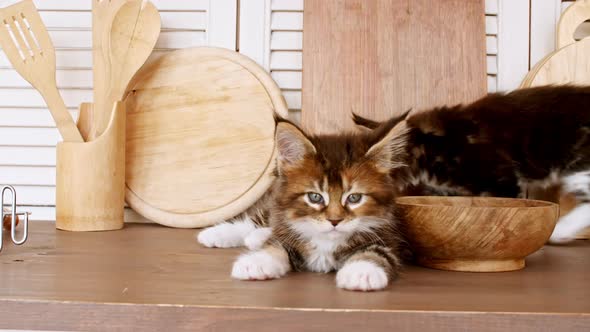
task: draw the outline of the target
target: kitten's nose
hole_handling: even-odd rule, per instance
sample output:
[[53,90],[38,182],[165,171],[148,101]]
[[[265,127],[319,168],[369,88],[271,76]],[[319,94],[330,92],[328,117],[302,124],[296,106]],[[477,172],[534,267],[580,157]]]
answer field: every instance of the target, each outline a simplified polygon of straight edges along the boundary
[[337,226],[343,219],[328,219],[328,220],[333,226]]

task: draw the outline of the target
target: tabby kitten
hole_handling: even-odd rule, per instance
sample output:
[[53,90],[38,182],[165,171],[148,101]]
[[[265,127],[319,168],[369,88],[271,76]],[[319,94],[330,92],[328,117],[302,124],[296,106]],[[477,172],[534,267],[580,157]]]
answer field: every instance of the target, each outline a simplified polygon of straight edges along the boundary
[[337,286],[345,289],[365,291],[383,289],[399,272],[401,264],[400,253],[402,249],[400,225],[393,202],[395,185],[390,175],[392,170],[403,165],[396,162],[394,156],[396,149],[392,144],[393,133],[377,130],[366,134],[323,136],[307,136],[296,126],[286,120],[278,120],[276,132],[278,155],[276,178],[271,189],[257,204],[244,214],[229,222],[207,229],[199,234],[198,241],[207,246],[224,247],[244,245],[255,249],[240,256],[233,265],[232,276],[237,279],[262,280],[282,277],[291,270],[306,270],[326,273],[337,269],[336,280]]
[[554,244],[572,240],[579,231],[590,225],[590,87],[560,86],[546,86],[519,90],[506,94],[491,94],[471,104],[437,108],[411,114],[403,121],[398,117],[381,123],[355,116],[357,124],[379,131],[386,131],[396,126],[399,134],[394,140],[396,146],[404,146],[398,152],[397,159],[401,159],[408,167],[394,169],[393,174],[400,194],[424,195],[468,195],[514,197],[530,197],[533,189],[561,185],[564,192],[574,194],[579,204],[575,209],[560,219],[550,239]]

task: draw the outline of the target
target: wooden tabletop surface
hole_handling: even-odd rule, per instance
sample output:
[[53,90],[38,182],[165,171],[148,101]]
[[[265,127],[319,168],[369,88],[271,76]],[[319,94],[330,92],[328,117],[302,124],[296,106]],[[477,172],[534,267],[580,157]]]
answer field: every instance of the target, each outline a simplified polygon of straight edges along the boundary
[[202,248],[195,240],[196,230],[167,228],[152,224],[129,224],[121,231],[90,233],[74,233],[55,230],[52,222],[34,222],[30,227],[29,240],[22,246],[14,246],[4,232],[4,250],[0,254],[0,328],[83,330],[101,330],[104,319],[114,329],[138,328],[155,329],[159,326],[175,326],[178,330],[195,328],[218,329],[251,327],[259,331],[271,330],[283,324],[302,330],[320,326],[325,330],[339,330],[343,325],[386,329],[396,325],[400,329],[418,326],[425,330],[436,327],[437,331],[451,330],[476,324],[482,329],[521,326],[524,330],[542,327],[565,329],[590,328],[590,241],[579,241],[567,246],[546,246],[527,258],[527,267],[522,271],[497,273],[472,273],[448,272],[408,266],[402,276],[384,291],[370,293],[350,292],[335,288],[334,274],[292,273],[280,280],[248,282],[230,279],[231,263],[242,250]]

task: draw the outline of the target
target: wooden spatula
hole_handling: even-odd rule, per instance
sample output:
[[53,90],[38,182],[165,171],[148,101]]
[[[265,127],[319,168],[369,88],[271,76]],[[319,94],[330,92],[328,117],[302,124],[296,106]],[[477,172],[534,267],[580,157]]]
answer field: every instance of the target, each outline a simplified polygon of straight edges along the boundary
[[57,88],[56,79],[56,64],[54,48],[46,29],[32,1],[26,0],[0,10],[0,43],[5,53],[17,72],[40,92],[46,102],[59,131],[64,141],[84,142],[82,137],[69,113]]
[[[94,107],[90,109],[92,122],[90,129],[95,131],[95,112],[99,112],[100,108],[105,102],[107,86],[111,79],[107,77],[109,62],[108,58],[109,54],[109,42],[106,36],[109,36],[112,22],[116,14],[124,3],[130,0],[92,0],[92,24],[93,46],[93,97]],[[92,140],[95,135],[89,132],[87,140]],[[106,39],[106,43],[102,42]]]
[[160,32],[161,22],[158,10],[151,2],[133,1],[128,1],[120,7],[112,22],[110,33],[103,41],[103,48],[108,43],[109,54],[107,72],[108,83],[106,90],[106,97],[102,98],[95,106],[95,125],[92,129],[90,135],[91,139],[99,135],[105,130],[110,118],[113,103],[121,100],[128,83],[149,57],[157,41]]

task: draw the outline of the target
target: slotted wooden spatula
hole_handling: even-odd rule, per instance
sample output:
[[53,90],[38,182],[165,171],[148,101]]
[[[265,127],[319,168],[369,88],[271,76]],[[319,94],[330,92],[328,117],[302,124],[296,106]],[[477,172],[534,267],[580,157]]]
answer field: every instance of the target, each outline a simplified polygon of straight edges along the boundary
[[46,102],[59,131],[64,141],[84,142],[82,137],[69,113],[57,88],[56,79],[56,64],[54,48],[46,29],[32,1],[26,0],[0,10],[0,44],[6,55],[18,73],[40,92]]

